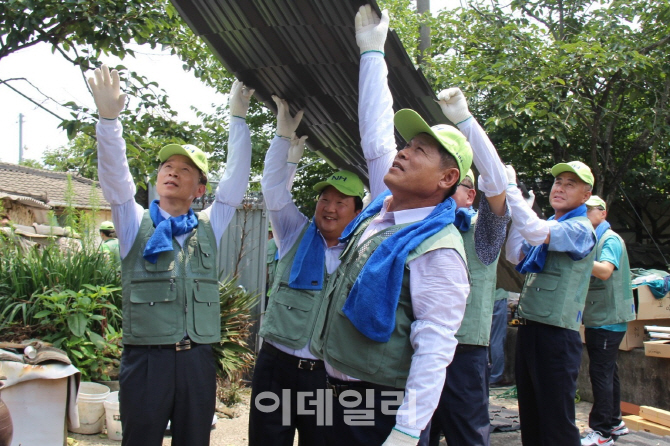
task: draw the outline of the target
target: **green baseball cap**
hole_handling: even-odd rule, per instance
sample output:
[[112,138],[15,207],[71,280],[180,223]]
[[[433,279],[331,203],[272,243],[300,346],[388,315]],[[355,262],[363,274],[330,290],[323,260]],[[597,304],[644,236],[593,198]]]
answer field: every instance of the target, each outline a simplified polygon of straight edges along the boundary
[[183,145],[177,144],[168,144],[161,149],[159,153],[159,158],[161,162],[165,162],[169,158],[174,155],[182,155],[187,157],[192,160],[195,165],[206,175],[208,174],[208,161],[204,152],[196,146],[188,144]]
[[113,222],[109,221],[103,221],[100,225],[100,230],[115,230]]
[[607,208],[606,202],[603,199],[596,195],[592,195],[586,202],[586,206],[591,207],[596,207],[601,206],[605,211]]
[[572,172],[576,174],[581,180],[588,184],[592,186],[594,185],[594,178],[590,168],[585,164],[579,161],[572,161],[568,163],[559,163],[552,167],[551,172],[554,177],[558,176],[561,173],[566,172]]
[[328,186],[333,186],[340,192],[349,196],[357,196],[363,199],[365,192],[363,183],[357,175],[352,172],[344,170],[339,171],[334,173],[326,180],[318,183],[312,188],[319,193]]
[[460,172],[460,182],[464,179],[472,164],[472,160],[473,156],[471,147],[466,138],[458,129],[450,125],[440,124],[430,127],[416,111],[409,109],[403,109],[396,112],[394,119],[394,125],[404,139],[409,142],[413,138],[420,133],[427,133],[437,140],[444,149],[455,158]]

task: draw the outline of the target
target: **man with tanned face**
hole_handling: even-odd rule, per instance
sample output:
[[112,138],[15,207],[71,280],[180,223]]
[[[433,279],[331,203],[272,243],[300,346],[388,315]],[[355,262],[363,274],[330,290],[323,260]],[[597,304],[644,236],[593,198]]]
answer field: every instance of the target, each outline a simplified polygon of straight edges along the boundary
[[[406,109],[393,114],[393,101],[387,82],[388,73],[383,51],[390,18],[385,10],[380,17],[368,5],[361,7],[355,19],[356,39],[361,54],[359,84],[359,124],[365,160],[386,160],[386,169],[369,171],[371,185],[383,183],[387,186],[345,230],[342,239],[348,242],[341,257],[342,263],[325,285],[311,345],[312,352],[324,359],[333,401],[333,425],[328,428],[327,445],[415,445],[438,404],[447,366],[452,359],[457,342],[455,336],[462,319],[469,287],[465,253],[461,236],[454,225],[457,204],[451,197],[472,164],[472,150],[464,135],[450,125],[429,126],[415,111]],[[393,124],[407,143],[397,152]]]
[[344,247],[339,238],[347,224],[361,212],[365,192],[362,181],[352,172],[340,170],[314,186],[314,190],[319,194],[314,216],[311,222],[295,205],[290,191],[297,164],[304,150],[306,136],[298,139],[294,134],[302,117],[301,110],[292,118],[286,100],[274,97],[278,109],[276,134],[266,155],[263,178],[261,183],[279,255],[273,282],[270,286],[268,304],[259,333],[264,341],[256,362],[252,382],[252,399],[249,427],[249,446],[283,445],[292,444],[297,430],[300,446],[319,446],[325,444],[323,423],[318,425],[316,415],[299,409],[299,399],[303,398],[305,406],[314,405],[325,389],[325,365],[310,352],[309,346],[323,283],[339,264],[339,257]]
[[586,202],[591,195],[593,176],[589,167],[578,161],[556,164],[551,171],[555,178],[550,194],[550,204],[556,213],[546,221],[540,220],[523,199],[516,185],[516,173],[508,166],[509,185],[507,195],[512,211],[513,222],[506,246],[507,259],[517,265],[517,270],[526,276],[518,307],[520,322],[517,337],[515,373],[518,393],[522,443],[528,446],[545,445],[580,446],[580,434],[575,422],[575,399],[577,377],[581,361],[582,345],[579,333],[593,263],[595,235],[587,214]]
[[251,138],[245,119],[252,91],[236,80],[230,94],[230,128],[227,170],[216,191],[214,204],[196,214],[191,207],[193,200],[205,194],[209,162],[204,152],[191,144],[168,144],[160,150],[156,189],[159,198],[146,210],[134,200],[136,188],[129,170],[121,124],[117,118],[125,106],[125,94],[120,94],[119,73],[103,65],[89,81],[100,118],[96,128],[98,141],[98,172],[104,196],[110,202],[122,261],[123,311],[123,351],[121,360],[119,401],[124,446],[160,446],[169,420],[173,446],[208,446],[216,401],[216,367],[211,345],[221,341],[218,248],[222,236],[243,198],[248,182],[251,158]]

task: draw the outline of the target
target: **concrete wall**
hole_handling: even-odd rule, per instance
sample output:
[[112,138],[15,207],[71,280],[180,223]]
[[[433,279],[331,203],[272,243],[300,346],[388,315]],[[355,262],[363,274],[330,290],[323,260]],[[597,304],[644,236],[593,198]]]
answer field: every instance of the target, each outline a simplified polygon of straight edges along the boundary
[[[646,405],[670,411],[670,358],[645,357],[644,349],[637,348],[630,351],[619,351],[619,357],[618,361],[621,393],[621,400],[627,402],[638,405]],[[585,344],[582,355],[582,362],[578,378],[578,391],[582,400],[593,402],[593,397],[588,373],[589,359]],[[508,327],[505,351],[506,360],[505,365],[504,380],[514,381],[514,357],[517,331],[517,327]]]

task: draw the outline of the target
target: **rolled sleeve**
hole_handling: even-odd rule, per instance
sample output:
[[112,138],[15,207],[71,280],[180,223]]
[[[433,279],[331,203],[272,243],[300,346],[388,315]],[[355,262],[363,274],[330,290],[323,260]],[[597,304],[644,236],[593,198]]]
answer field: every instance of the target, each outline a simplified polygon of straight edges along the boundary
[[551,236],[548,248],[551,251],[565,252],[573,260],[580,260],[584,258],[591,252],[595,245],[595,235],[590,223],[579,220],[569,219],[550,226],[550,232]]

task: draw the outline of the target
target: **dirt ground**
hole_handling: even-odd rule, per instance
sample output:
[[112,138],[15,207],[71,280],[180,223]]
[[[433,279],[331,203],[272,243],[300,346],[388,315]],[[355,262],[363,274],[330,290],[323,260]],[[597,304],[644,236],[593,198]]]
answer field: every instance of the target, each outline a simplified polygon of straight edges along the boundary
[[[230,412],[227,408],[228,415],[217,411],[219,418],[211,435],[211,446],[248,446],[248,424],[250,389],[246,388],[240,391],[243,402],[233,407]],[[107,439],[106,434],[85,435],[69,433],[69,446],[118,446],[121,442]],[[508,388],[491,389],[490,404],[500,406],[512,410],[518,409],[517,400],[506,396]],[[492,433],[491,438],[491,446],[521,446],[520,431],[502,433]],[[576,422],[581,432],[587,428],[588,414],[591,408],[591,403],[581,402],[576,405]],[[171,437],[165,436],[163,446],[171,446]],[[293,444],[297,445],[297,439]],[[228,417],[233,414],[233,418]]]

